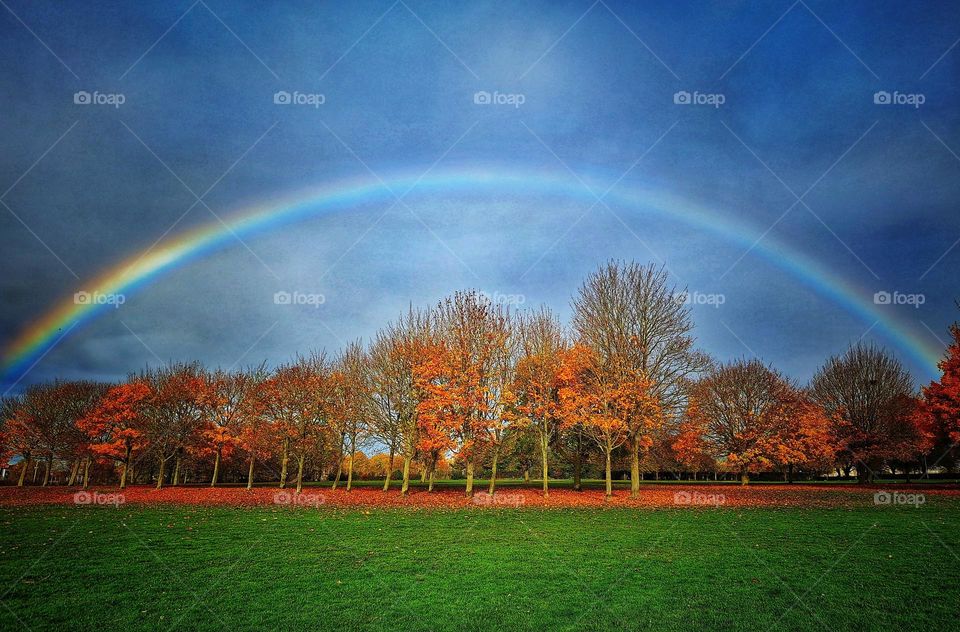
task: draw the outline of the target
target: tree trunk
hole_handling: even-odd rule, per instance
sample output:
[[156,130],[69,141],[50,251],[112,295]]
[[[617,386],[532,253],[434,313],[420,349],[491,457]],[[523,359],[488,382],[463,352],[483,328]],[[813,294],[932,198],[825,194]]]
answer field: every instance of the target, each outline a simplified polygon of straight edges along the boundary
[[409,488],[409,483],[410,465],[411,457],[405,453],[404,458],[402,478],[401,495],[407,495]]
[[32,482],[34,485],[37,481],[38,472],[39,472],[40,461],[35,461],[34,464],[34,469],[32,477]]
[[473,493],[474,473],[474,466],[473,457],[471,456],[467,463],[466,470],[466,479],[465,494],[472,497]]
[[210,485],[211,487],[215,487],[217,483],[218,479],[219,470],[221,459],[222,446],[218,446],[216,451],[214,467]]
[[635,438],[631,443],[631,498],[635,498],[639,497],[640,478],[639,473],[639,439]]
[[126,485],[127,476],[128,468],[130,464],[131,452],[132,452],[131,447],[128,443],[125,450],[125,454],[120,480],[120,489],[125,489]]
[[605,469],[605,500],[610,501],[612,498],[612,479],[611,456],[611,449],[608,444],[605,449],[606,462]]
[[353,466],[354,456],[354,452],[352,449],[348,459],[348,467],[347,478],[346,491],[350,492],[352,488]]
[[44,476],[43,477],[42,486],[46,487],[49,483],[52,466],[53,455],[51,452],[48,456],[45,462]]
[[83,484],[83,489],[87,489],[89,485],[89,471],[91,463],[91,459],[90,456],[86,456],[84,463]]
[[529,483],[530,481],[530,468],[528,467],[523,470],[523,478],[525,483]]
[[80,464],[80,459],[74,459],[71,468],[71,470],[68,482],[68,486],[72,486],[75,484],[79,470]]
[[172,480],[171,485],[175,487],[179,484],[181,468],[181,458],[178,452],[175,461],[175,466]]
[[497,469],[499,450],[496,450],[493,455],[492,462],[491,473],[491,477],[488,492],[491,496],[495,494],[495,488]]
[[285,438],[283,444],[280,481],[279,487],[282,489],[286,486],[287,473],[289,457],[289,438]]
[[23,487],[26,474],[31,462],[31,458],[29,454],[25,455],[22,463],[21,470],[17,486],[20,487]]
[[162,455],[159,459],[159,472],[157,477],[156,490],[162,489],[164,480],[165,472],[165,466],[166,460]]
[[[548,437],[546,433],[541,433],[541,442],[542,472],[542,489],[544,498],[549,497],[549,492],[548,477],[549,472],[548,465]],[[529,477],[528,470],[525,470],[525,474]]]
[[577,440],[576,455],[574,465],[574,485],[573,487],[574,491],[582,491],[582,437],[579,432],[577,435]]
[[342,454],[340,454],[338,458],[337,469],[335,478],[332,486],[332,490],[336,490],[339,484],[341,478],[343,461]]
[[389,450],[389,461],[386,470],[386,475],[383,487],[383,491],[388,491],[390,486],[395,451],[392,445]]
[[745,486],[748,485],[749,481],[749,474],[747,470],[743,470],[742,472],[741,470],[741,485]]
[[249,460],[248,479],[246,488],[248,491],[252,489],[254,478],[254,474],[255,458],[252,454]]
[[432,492],[434,488],[434,468],[431,468],[429,475],[429,481],[428,492]]
[[422,466],[421,471],[421,476],[420,480],[421,484],[426,482],[427,476],[427,468]]
[[792,463],[788,465],[788,479],[787,477],[788,483],[792,484],[794,481],[794,467]]
[[305,454],[301,453],[298,458],[298,469],[296,489],[296,493],[300,493],[302,489],[303,471],[305,458]]

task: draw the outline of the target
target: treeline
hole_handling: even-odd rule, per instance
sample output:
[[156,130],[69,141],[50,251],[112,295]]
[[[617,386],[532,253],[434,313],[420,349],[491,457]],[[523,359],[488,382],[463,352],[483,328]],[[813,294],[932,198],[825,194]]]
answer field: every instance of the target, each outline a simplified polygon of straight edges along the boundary
[[[498,471],[539,472],[546,496],[551,472],[570,472],[578,489],[585,471],[603,470],[610,496],[614,471],[629,470],[634,495],[647,471],[737,475],[746,483],[751,473],[774,472],[788,480],[835,471],[868,482],[880,471],[920,472],[956,464],[955,444],[960,440],[960,326],[951,326],[953,341],[940,365],[943,376],[917,393],[905,368],[882,348],[857,344],[829,360],[802,387],[758,359],[718,363],[696,347],[689,306],[660,267],[610,261],[587,278],[574,298],[572,322],[566,327],[546,308],[515,313],[475,291],[459,292],[429,309],[412,309],[379,331],[367,346],[355,341],[333,357],[317,351],[270,370],[262,366],[238,370],[207,370],[198,363],[181,363],[145,370],[118,384],[73,381],[34,385],[2,403],[2,456],[23,486],[30,466],[43,468],[43,486],[60,470],[69,485],[89,485],[92,478],[116,477],[122,489],[132,480],[172,486],[204,478],[213,487],[223,479],[270,480],[301,489],[305,480],[331,479],[351,490],[357,472],[383,471],[385,491],[398,470],[400,492],[406,494],[412,477],[420,476],[432,491],[434,478],[458,471],[471,495],[476,475],[490,478],[489,492],[494,494]],[[372,446],[382,452],[368,461],[360,449]]]

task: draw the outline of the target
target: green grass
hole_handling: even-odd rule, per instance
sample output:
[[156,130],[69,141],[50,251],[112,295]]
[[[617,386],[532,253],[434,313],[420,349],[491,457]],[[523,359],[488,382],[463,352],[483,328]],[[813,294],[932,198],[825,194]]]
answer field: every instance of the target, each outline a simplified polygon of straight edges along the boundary
[[934,496],[924,506],[843,509],[497,510],[380,510],[86,507],[3,508],[0,512],[0,591],[0,629],[239,630],[258,628],[293,630],[552,630],[556,629],[727,630],[932,630],[955,629],[960,578],[960,501]]

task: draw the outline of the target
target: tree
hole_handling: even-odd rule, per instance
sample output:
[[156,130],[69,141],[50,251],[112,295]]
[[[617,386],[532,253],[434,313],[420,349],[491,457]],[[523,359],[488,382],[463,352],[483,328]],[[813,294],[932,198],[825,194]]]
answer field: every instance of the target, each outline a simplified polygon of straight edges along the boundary
[[686,295],[669,286],[666,271],[661,267],[611,261],[588,277],[581,286],[574,302],[573,326],[579,342],[594,350],[607,389],[620,389],[621,404],[627,404],[625,397],[634,385],[643,384],[645,395],[635,403],[646,407],[646,394],[656,400],[656,406],[648,408],[655,416],[647,416],[640,410],[623,412],[622,416],[631,457],[631,492],[634,497],[639,493],[640,470],[640,451],[648,448],[669,417],[679,415],[684,408],[687,382],[708,366],[707,358],[695,349],[689,308],[681,298]]
[[[429,312],[412,309],[377,333],[371,348],[368,367],[370,388],[372,395],[371,410],[373,434],[388,446],[391,465],[397,449],[403,457],[401,494],[408,494],[411,463],[416,454],[420,428],[419,418],[421,401],[423,394],[418,382],[417,369],[424,362],[431,339],[432,320]],[[384,489],[389,489],[392,467],[387,470]]]
[[216,486],[221,464],[225,451],[231,451],[241,443],[241,434],[245,428],[253,428],[246,421],[256,415],[254,400],[255,392],[264,378],[264,369],[262,366],[256,369],[233,372],[219,370],[202,373],[199,388],[199,402],[204,420],[203,436],[210,445],[214,455],[214,466],[210,486]]
[[[567,354],[561,374],[560,400],[562,413],[570,424],[579,423],[604,452],[605,462],[606,499],[612,499],[612,454],[631,438],[631,423],[635,424],[658,423],[662,414],[656,396],[652,393],[652,384],[641,375],[635,375],[623,380],[623,374],[610,368],[593,348],[577,343]],[[634,440],[640,440],[639,434],[634,434]]]
[[[332,425],[340,436],[341,454],[345,449],[347,457],[347,481],[346,490],[351,492],[354,472],[354,456],[358,450],[358,446],[365,438],[367,431],[365,419],[369,404],[369,395],[367,379],[367,358],[360,342],[352,342],[338,357],[331,376],[331,386],[333,401],[331,413]],[[341,465],[338,465],[338,479]]]
[[960,441],[960,323],[955,322],[949,327],[952,340],[938,366],[941,372],[941,377],[923,388],[924,408],[940,441],[942,451],[938,461],[947,456]]
[[205,415],[210,409],[204,405],[206,378],[203,368],[197,363],[180,363],[146,371],[140,376],[150,387],[151,395],[146,402],[145,413],[145,432],[158,465],[156,488],[161,489],[165,481],[166,465],[170,459],[176,458],[173,481],[176,485],[179,481],[180,460],[188,449],[196,449]]
[[149,385],[141,379],[135,378],[129,381],[110,388],[101,401],[89,414],[79,420],[78,425],[91,439],[91,450],[100,457],[114,460],[121,463],[120,488],[124,490],[127,480],[127,475],[133,452],[146,446],[145,419],[145,410],[148,400],[152,395]]
[[517,363],[513,389],[516,399],[516,406],[523,425],[533,429],[537,436],[543,474],[542,489],[545,498],[549,496],[549,453],[550,447],[564,427],[565,417],[560,414],[559,390],[562,365],[568,346],[565,334],[557,318],[545,307],[538,311],[523,315],[518,320],[517,330],[520,349],[520,357]]
[[871,481],[886,459],[896,456],[898,445],[910,423],[913,389],[912,380],[900,362],[879,347],[857,343],[840,356],[831,357],[814,375],[811,387],[812,396],[825,410],[832,421],[832,432],[842,458],[847,457],[856,465],[859,482],[864,483]]
[[781,374],[757,360],[738,360],[715,368],[692,386],[687,413],[689,423],[702,429],[704,438],[710,452],[727,467],[740,473],[744,485],[749,481],[749,472],[771,467],[775,461],[774,453],[779,449],[787,419],[793,413],[788,407],[794,395],[792,386]]
[[770,447],[770,457],[773,463],[784,469],[784,476],[788,483],[793,483],[794,468],[800,468],[821,472],[830,468],[836,455],[836,446],[830,431],[831,421],[823,409],[811,399],[808,393],[794,390],[787,393],[785,399],[782,403],[784,418],[778,434]]
[[329,418],[331,407],[329,364],[323,354],[314,354],[308,357],[300,357],[295,362],[278,367],[270,378],[265,381],[262,388],[264,409],[273,419],[282,443],[280,488],[285,488],[287,481],[288,460],[291,454],[297,457],[298,465],[296,491],[300,492],[302,488],[304,465],[307,454],[313,452],[322,453],[330,438]]
[[435,311],[433,333],[435,339],[430,347],[428,359],[420,366],[420,382],[425,396],[419,407],[435,422],[443,425],[456,442],[458,455],[466,462],[466,495],[472,495],[476,460],[484,448],[489,448],[492,458],[493,480],[505,430],[509,422],[508,409],[513,400],[509,389],[512,375],[511,321],[509,311],[473,291],[456,293],[439,304]]

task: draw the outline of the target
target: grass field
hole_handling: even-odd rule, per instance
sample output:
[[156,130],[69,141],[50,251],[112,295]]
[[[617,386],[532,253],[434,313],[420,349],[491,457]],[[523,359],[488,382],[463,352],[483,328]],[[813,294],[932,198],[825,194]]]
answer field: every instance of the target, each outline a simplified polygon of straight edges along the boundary
[[825,509],[718,508],[622,509],[484,509],[468,510],[398,509],[345,510],[278,507],[97,507],[53,506],[2,508],[0,543],[0,629],[238,630],[256,628],[285,629],[498,630],[609,629],[828,630],[956,629],[960,578],[960,499],[936,496],[920,507],[892,506]]

